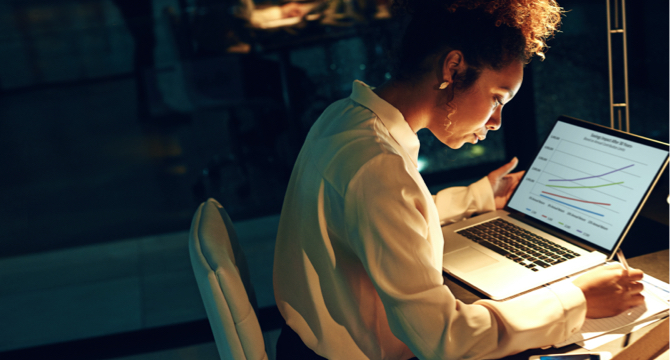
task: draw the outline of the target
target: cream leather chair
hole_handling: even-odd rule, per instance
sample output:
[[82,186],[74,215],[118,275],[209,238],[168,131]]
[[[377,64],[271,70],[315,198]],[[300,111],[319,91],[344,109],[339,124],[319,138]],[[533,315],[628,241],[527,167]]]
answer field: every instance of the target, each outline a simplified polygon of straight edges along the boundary
[[268,359],[265,349],[263,335],[255,311],[255,296],[249,280],[248,267],[230,219],[224,208],[215,200],[210,198],[199,206],[193,218],[189,240],[189,249],[191,261],[195,276],[221,359],[240,359],[259,360]]

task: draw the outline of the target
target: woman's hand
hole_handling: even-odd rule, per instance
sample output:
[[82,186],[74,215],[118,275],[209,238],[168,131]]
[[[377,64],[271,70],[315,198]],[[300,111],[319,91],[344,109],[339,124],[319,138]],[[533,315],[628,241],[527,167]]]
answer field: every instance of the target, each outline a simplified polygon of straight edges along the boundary
[[524,173],[524,171],[508,174],[518,165],[518,160],[515,156],[510,162],[493,171],[489,174],[487,176],[492,187],[495,201],[496,209],[502,209],[507,203],[511,195],[519,183]]
[[638,282],[643,276],[643,271],[636,269],[630,269],[628,272],[619,265],[612,265],[599,267],[584,274],[575,279],[573,283],[581,289],[585,295],[587,307],[586,317],[591,318],[600,318],[614,316],[632,307],[640,304],[644,302],[644,296],[640,293],[643,289],[643,285]]

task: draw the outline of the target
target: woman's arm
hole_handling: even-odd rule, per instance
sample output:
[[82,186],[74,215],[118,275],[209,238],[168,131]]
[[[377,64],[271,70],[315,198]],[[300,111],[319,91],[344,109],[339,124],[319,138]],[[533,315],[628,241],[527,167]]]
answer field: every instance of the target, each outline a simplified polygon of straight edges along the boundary
[[[484,303],[468,305],[458,301],[443,283],[441,264],[442,241],[438,215],[431,198],[413,176],[407,172],[400,156],[387,154],[377,157],[364,166],[349,184],[345,198],[345,215],[350,244],[369,276],[384,306],[389,326],[395,336],[406,344],[416,356],[424,359],[479,358],[509,354],[529,348],[543,346],[562,341],[570,335],[570,330],[580,327],[585,311],[584,299],[578,288],[569,283],[570,291],[557,295],[550,291],[541,292],[534,296],[501,305]],[[468,193],[460,195],[461,199],[469,197]],[[491,193],[487,179],[485,183]]]
[[504,208],[511,195],[518,184],[524,172],[509,173],[515,168],[519,160],[515,157],[510,162],[491,172],[487,176],[467,187],[454,187],[443,189],[434,196],[434,200],[440,214],[441,225],[445,225],[459,221],[469,217],[475,214],[479,214]]
[[485,177],[467,187],[462,186],[446,188],[438,192],[433,198],[439,214],[441,225],[447,225],[470,217],[475,214],[480,214],[496,210],[491,184],[488,179]]

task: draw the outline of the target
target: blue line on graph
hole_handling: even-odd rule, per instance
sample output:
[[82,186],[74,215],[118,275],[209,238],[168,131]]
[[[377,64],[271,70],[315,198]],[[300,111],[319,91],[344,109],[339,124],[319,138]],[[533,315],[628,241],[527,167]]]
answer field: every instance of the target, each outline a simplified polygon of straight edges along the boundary
[[568,206],[584,211],[600,216],[603,217],[605,216],[602,214],[597,213],[569,204],[566,203],[552,198],[544,195],[540,194],[540,196],[554,201],[562,204]]
[[658,289],[667,293],[670,293],[670,291],[669,290],[662,287],[656,285],[644,280],[641,280],[641,282],[645,282],[644,283],[654,287]]

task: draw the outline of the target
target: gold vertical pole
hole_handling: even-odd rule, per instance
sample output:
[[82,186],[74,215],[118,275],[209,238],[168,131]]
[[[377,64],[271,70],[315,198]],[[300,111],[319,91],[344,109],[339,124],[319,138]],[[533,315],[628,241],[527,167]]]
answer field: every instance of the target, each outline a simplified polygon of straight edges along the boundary
[[609,76],[609,89],[610,111],[610,118],[611,128],[615,128],[614,123],[614,110],[613,87],[613,79],[612,58],[611,27],[611,19],[610,0],[605,0],[606,4],[607,30],[608,56]]
[[[606,0],[607,18],[608,35],[607,39],[608,43],[609,86],[610,106],[610,123],[612,128],[615,128],[615,108],[617,108],[618,122],[618,128],[623,131],[630,132],[629,106],[628,75],[626,25],[625,0],[621,0],[621,16],[622,18],[621,27],[619,27],[619,0],[614,0],[614,21],[615,25],[612,29],[611,22],[611,17],[610,0]],[[612,59],[612,38],[613,34],[621,34],[623,47],[623,64],[624,86],[624,102],[614,103],[614,96],[613,68]],[[625,131],[623,125],[621,107],[625,108]]]
[[629,94],[628,73],[627,50],[627,42],[626,21],[625,0],[621,0],[622,2],[622,27],[623,31],[622,35],[623,39],[623,50],[624,72],[624,82],[625,104],[625,108],[626,132],[630,132],[629,102]]

